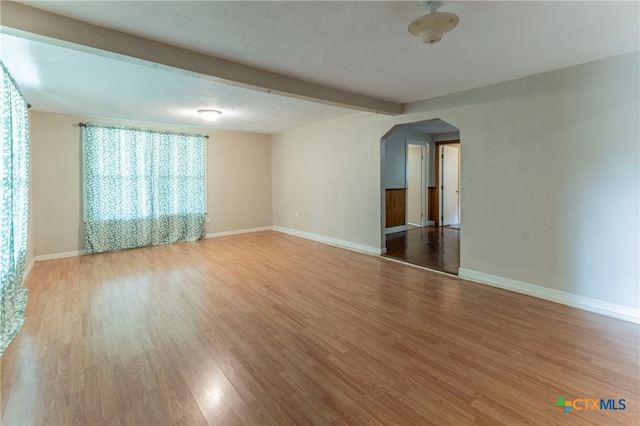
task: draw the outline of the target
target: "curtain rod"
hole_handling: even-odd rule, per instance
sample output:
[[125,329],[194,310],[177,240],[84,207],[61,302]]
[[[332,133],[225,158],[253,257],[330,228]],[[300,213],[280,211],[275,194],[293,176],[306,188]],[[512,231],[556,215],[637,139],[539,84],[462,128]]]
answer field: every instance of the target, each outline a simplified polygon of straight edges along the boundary
[[[79,127],[85,127],[89,124],[81,122],[77,124],[78,128]],[[195,134],[193,135],[203,136],[207,139],[209,139],[209,135],[203,135]],[[148,130],[160,132],[164,132],[162,130],[148,129]],[[178,132],[168,131],[170,133],[180,133],[182,132]],[[116,125],[112,127],[120,127]],[[111,125],[106,125],[109,126]],[[146,128],[145,130],[147,130]]]

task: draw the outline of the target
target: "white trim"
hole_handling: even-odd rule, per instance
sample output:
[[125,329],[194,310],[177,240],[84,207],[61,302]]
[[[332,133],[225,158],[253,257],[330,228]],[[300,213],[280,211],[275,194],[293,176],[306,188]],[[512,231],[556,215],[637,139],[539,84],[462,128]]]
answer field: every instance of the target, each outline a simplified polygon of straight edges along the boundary
[[426,226],[435,226],[435,221],[433,220],[429,220],[426,222]]
[[267,226],[265,227],[261,227],[245,229],[236,230],[219,232],[206,234],[204,238],[214,238],[227,236],[241,234],[257,232],[268,231],[274,228],[271,226]]
[[70,251],[72,252],[54,253],[52,254],[35,256],[34,260],[37,262],[40,261],[52,260],[56,259],[74,257],[84,255],[84,251]]
[[[415,226],[423,227],[424,225],[427,214],[426,202],[427,204],[426,189],[427,185],[426,184],[426,147],[427,141],[422,141],[410,138],[405,138],[405,185],[406,189],[405,210],[405,223]],[[409,145],[418,146],[422,149],[420,150],[421,157],[420,196],[421,221],[420,224],[409,222]]]
[[624,320],[636,323],[640,323],[640,310],[633,308],[583,296],[527,283],[463,268],[459,268],[459,277],[480,283],[524,294],[589,311]]
[[22,282],[24,283],[28,277],[34,265],[36,260],[35,257],[33,257],[28,264],[27,264],[23,273],[23,277]]
[[396,263],[406,266],[416,268],[421,270],[439,274],[454,278],[459,278],[457,275],[442,271],[415,264],[402,260],[388,256],[381,256],[382,259]]
[[[70,252],[56,253],[44,255],[35,256],[33,261],[43,261],[50,260],[73,257],[81,256],[86,253],[83,251],[72,251]],[[238,230],[221,232],[208,234],[205,235],[205,238],[212,238],[239,234],[272,230],[271,225],[266,227],[254,228]]]
[[279,232],[295,236],[322,243],[329,245],[338,247],[365,254],[375,255],[377,256],[382,253],[382,249],[348,241],[302,231],[278,226],[273,226],[273,230]]
[[408,230],[408,226],[406,225],[401,225],[395,227],[385,228],[385,235],[391,234],[394,233],[406,231]]

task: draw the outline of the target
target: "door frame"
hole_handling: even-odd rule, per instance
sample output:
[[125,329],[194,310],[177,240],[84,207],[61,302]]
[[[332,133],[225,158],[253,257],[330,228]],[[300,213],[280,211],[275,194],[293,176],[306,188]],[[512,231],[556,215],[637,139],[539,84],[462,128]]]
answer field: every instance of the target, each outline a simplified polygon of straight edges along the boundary
[[445,145],[456,144],[460,144],[460,138],[455,140],[441,141],[435,143],[435,191],[436,189],[435,198],[435,202],[436,206],[435,209],[437,213],[435,220],[435,226],[437,227],[441,226],[441,214],[440,197],[441,193],[440,172],[440,163],[441,161],[440,146]]
[[[409,146],[411,145],[420,147],[421,159],[420,194],[421,220],[420,228],[426,226],[427,220],[427,199],[426,192],[427,184],[426,180],[427,174],[427,168],[428,152],[426,142],[407,138],[405,141],[406,145],[405,174],[406,174],[405,179],[407,191],[406,212],[406,218],[405,223],[409,226],[409,150]],[[411,225],[418,226],[412,222]]]

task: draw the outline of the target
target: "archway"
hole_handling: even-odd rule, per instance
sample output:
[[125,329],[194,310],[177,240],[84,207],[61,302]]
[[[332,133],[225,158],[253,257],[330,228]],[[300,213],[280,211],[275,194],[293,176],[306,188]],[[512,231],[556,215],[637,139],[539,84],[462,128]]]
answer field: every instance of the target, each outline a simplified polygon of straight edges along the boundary
[[[461,193],[459,185],[460,155],[460,129],[440,119],[395,125],[381,140],[381,237],[384,256],[448,273],[457,274],[460,263],[459,239],[461,230],[460,211]],[[441,157],[452,153],[456,155],[455,159]],[[456,171],[455,180],[450,177],[455,164]]]

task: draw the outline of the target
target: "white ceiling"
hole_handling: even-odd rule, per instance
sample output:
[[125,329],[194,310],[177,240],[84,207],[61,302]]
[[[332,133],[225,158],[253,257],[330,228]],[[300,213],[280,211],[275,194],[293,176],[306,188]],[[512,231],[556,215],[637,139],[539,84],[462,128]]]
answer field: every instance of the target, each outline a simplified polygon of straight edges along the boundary
[[[355,113],[354,111],[265,93],[214,82],[191,74],[147,66],[2,34],[0,38],[0,57],[13,75],[25,97],[34,110],[157,123],[173,124],[192,127],[209,127],[265,133],[274,133],[288,128]],[[216,123],[204,122],[197,113],[197,109],[216,109],[224,112]]]
[[[426,45],[406,31],[409,22],[424,13],[414,1],[258,1],[153,1],[69,2],[48,1],[23,3],[80,20],[312,82],[392,101],[404,103],[460,91],[639,50],[639,2],[492,2],[445,2],[440,9],[456,13],[461,23],[437,45]],[[223,110],[224,116],[215,127],[271,133],[299,125],[353,113],[349,110],[257,92],[226,85],[192,75],[164,70],[38,42],[18,39],[4,35],[0,40],[0,56],[15,77],[34,109],[156,122],[197,126],[199,122],[193,110],[210,106]],[[33,72],[23,72],[25,66]]]

